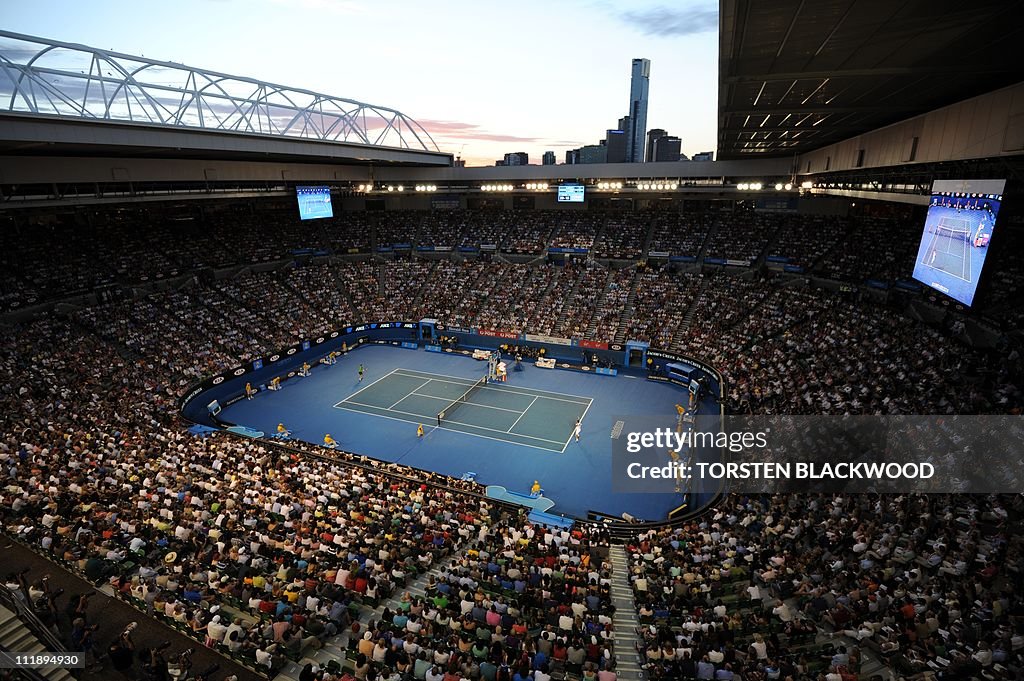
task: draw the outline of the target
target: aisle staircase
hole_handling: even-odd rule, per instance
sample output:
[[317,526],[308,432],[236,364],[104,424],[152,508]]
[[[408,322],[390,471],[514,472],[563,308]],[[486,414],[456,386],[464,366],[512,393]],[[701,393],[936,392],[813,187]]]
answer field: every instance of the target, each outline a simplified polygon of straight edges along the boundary
[[637,646],[639,639],[637,632],[639,625],[632,588],[630,584],[628,558],[624,547],[620,544],[612,544],[609,550],[609,560],[612,565],[611,599],[615,609],[613,620],[614,642],[614,652],[616,664],[617,681],[639,681],[646,678]]
[[609,297],[609,294],[613,292],[611,288],[614,272],[611,268],[608,268],[602,291],[597,303],[592,310],[590,318],[585,331],[584,337],[588,339],[592,339],[596,330],[599,316],[604,309],[605,304]]
[[686,332],[692,324],[696,313],[697,304],[705,292],[709,284],[710,277],[706,275],[701,278],[700,284],[688,308],[679,327],[679,332]]
[[619,324],[613,337],[612,341],[620,344],[625,342],[629,323],[633,316],[633,308],[636,298],[638,282],[640,275],[639,269],[637,269],[630,283],[630,288],[620,316]]
[[[61,652],[49,650],[22,621],[18,619],[14,612],[0,605],[0,651],[7,651],[28,654],[47,652]],[[73,680],[74,678],[67,669],[56,667],[47,667],[36,670],[39,676],[47,680],[58,681]],[[20,678],[16,674],[14,678]]]

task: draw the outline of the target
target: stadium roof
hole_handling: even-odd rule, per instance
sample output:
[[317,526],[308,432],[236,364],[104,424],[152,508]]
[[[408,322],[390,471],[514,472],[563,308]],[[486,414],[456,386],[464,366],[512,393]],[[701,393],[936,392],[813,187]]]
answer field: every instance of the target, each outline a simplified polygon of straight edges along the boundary
[[788,156],[805,152],[1022,80],[1019,43],[1024,39],[1023,2],[1019,0],[977,0],[966,4],[931,0],[777,0],[773,2],[721,0],[718,158],[722,160],[760,156]]
[[419,123],[395,109],[258,80],[65,42],[0,30],[0,148],[0,152],[13,153],[126,156],[145,154],[185,157],[210,155],[243,158],[280,154],[291,160],[327,159],[354,162],[451,164],[450,155],[441,153],[427,131]]

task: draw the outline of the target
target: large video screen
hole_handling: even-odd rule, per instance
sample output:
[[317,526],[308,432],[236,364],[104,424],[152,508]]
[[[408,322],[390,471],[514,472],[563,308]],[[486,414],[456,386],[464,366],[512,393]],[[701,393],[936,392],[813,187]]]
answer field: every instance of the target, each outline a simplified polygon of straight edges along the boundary
[[1002,200],[1006,180],[938,180],[933,183],[929,206],[913,273],[916,280],[968,306],[972,305],[989,248]]
[[584,186],[581,184],[562,184],[558,186],[557,195],[557,202],[578,202],[582,203],[584,200]]
[[328,218],[334,217],[329,186],[296,186],[296,192],[301,220]]

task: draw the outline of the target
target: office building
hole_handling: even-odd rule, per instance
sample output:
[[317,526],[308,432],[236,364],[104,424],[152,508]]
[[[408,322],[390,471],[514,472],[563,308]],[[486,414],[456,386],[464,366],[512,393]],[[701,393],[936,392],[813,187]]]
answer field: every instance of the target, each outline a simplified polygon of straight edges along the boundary
[[595,145],[587,145],[579,149],[579,163],[585,164],[594,163],[602,163],[606,162],[606,146],[602,143]]
[[503,162],[497,165],[510,166],[518,166],[529,165],[529,158],[528,153],[524,152],[505,153]]
[[701,152],[693,155],[691,159],[693,161],[713,161],[714,151],[707,151],[705,152]]
[[661,162],[675,162],[680,160],[681,146],[681,141],[678,137],[667,135],[657,137],[654,141],[652,145],[647,151],[648,161]]
[[552,151],[544,151],[542,158],[542,164],[546,166],[547,165],[555,165],[556,161],[555,153]]
[[652,129],[647,132],[647,143],[645,153],[645,162],[650,162],[654,160],[654,156],[653,153],[656,140],[661,137],[667,136],[667,132],[662,129]]
[[626,162],[626,139],[627,133],[622,130],[607,130],[604,144],[606,149],[606,162],[611,163],[621,163]]

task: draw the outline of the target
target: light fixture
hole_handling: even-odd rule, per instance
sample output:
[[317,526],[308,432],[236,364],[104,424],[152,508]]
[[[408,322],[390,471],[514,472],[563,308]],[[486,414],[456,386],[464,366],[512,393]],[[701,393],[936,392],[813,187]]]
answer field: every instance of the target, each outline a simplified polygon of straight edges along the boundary
[[397,188],[397,191],[401,192],[405,190],[404,189],[403,185],[399,185]]
[[793,186],[791,183],[786,183],[784,186],[785,190],[788,191],[792,190]]
[[783,184],[781,183],[776,183],[775,186],[775,190],[777,191],[781,191],[783,188]]
[[801,183],[801,188],[805,189],[809,189],[813,187],[813,182],[811,181],[805,181]]
[[737,190],[743,191],[747,190],[749,185],[746,183],[738,183],[737,186]]
[[423,185],[416,185],[415,187],[415,191],[420,192],[418,191],[423,191],[424,189]]
[[761,182],[755,182],[757,183],[752,183],[750,186],[751,189],[757,191],[761,190],[763,186]]
[[392,185],[388,185],[387,187],[387,191],[391,192],[394,191],[394,187]]

